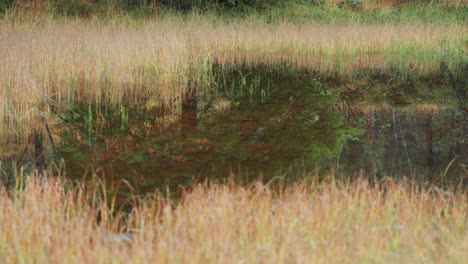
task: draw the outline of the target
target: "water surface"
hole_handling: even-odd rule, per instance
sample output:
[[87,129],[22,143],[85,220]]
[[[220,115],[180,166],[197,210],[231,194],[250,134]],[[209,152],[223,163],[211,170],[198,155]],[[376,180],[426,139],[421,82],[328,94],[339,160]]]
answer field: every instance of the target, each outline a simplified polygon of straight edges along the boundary
[[304,171],[309,172],[317,170],[324,175],[334,173],[342,177],[356,177],[360,174],[366,177],[379,178],[384,176],[416,178],[427,183],[441,184],[460,181],[466,175],[467,154],[466,133],[463,129],[462,117],[449,87],[432,87],[414,84],[409,88],[400,86],[396,88],[384,83],[371,83],[364,85],[340,84],[329,84],[310,77],[301,78],[255,77],[233,76],[228,85],[219,84],[211,94],[192,94],[177,107],[171,110],[149,112],[122,107],[113,113],[101,111],[100,115],[106,115],[107,124],[98,126],[91,113],[97,111],[84,106],[78,106],[61,116],[63,122],[53,131],[59,139],[55,151],[48,154],[49,160],[65,160],[67,177],[81,179],[86,172],[99,170],[101,175],[111,180],[125,179],[141,193],[167,186],[189,185],[194,181],[208,178],[223,179],[233,174],[245,180],[261,178],[267,180],[276,177],[301,177]]

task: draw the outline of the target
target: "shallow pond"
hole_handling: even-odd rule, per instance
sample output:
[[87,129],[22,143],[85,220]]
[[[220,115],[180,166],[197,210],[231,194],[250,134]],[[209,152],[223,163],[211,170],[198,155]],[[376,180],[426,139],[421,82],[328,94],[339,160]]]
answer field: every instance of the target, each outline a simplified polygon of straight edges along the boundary
[[65,121],[54,133],[60,140],[53,154],[48,154],[49,160],[65,160],[67,177],[80,179],[88,172],[98,170],[101,175],[112,180],[125,179],[141,193],[168,186],[172,187],[189,185],[193,182],[209,178],[221,179],[232,175],[246,181],[259,178],[267,180],[277,177],[294,180],[308,172],[318,171],[321,176],[333,173],[341,177],[356,177],[359,173],[366,177],[379,178],[384,176],[416,178],[428,183],[443,184],[459,181],[467,175],[466,166],[468,159],[466,133],[463,129],[462,117],[449,87],[432,87],[412,85],[410,89],[403,87],[391,87],[387,84],[369,83],[359,85],[343,84],[324,84],[315,78],[265,78],[236,76],[226,85],[218,85],[213,93],[189,97],[178,107],[169,111],[144,112],[121,107],[117,114],[106,116],[109,121],[104,126],[92,125],[93,109],[78,107],[60,117]]

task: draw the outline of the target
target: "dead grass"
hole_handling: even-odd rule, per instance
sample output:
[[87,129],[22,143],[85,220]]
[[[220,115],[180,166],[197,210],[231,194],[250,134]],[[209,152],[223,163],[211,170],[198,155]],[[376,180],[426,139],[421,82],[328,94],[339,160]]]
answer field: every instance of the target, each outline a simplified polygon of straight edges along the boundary
[[[78,187],[65,191],[63,182],[56,179],[39,179],[31,177],[23,190],[10,195],[3,191],[0,196],[0,257],[4,263],[244,263],[289,263],[294,262],[339,263],[386,262],[421,263],[462,263],[468,258],[467,193],[459,191],[445,191],[434,188],[422,187],[403,181],[396,182],[388,180],[379,187],[370,185],[365,179],[346,183],[330,181],[309,184],[297,183],[279,192],[257,182],[245,187],[231,183],[196,185],[184,194],[175,207],[172,199],[150,198],[137,202],[132,212],[125,217],[118,213],[112,217],[112,211],[104,202],[112,199],[91,188]],[[133,236],[129,241],[112,236],[121,232],[131,232]]]

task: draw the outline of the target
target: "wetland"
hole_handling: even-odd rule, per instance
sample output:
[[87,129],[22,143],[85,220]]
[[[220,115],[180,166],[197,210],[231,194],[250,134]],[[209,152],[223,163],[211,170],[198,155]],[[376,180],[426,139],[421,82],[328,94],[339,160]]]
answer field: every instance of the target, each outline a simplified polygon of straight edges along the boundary
[[315,171],[324,175],[332,173],[338,177],[377,179],[390,176],[396,178],[407,177],[431,185],[445,186],[461,184],[466,187],[467,138],[465,117],[456,94],[449,84],[386,79],[376,75],[373,80],[351,83],[323,80],[310,74],[284,71],[239,70],[219,74],[214,81],[215,88],[205,93],[189,92],[175,108],[147,111],[124,105],[111,108],[98,105],[67,105],[66,111],[54,113],[55,125],[41,130],[40,150],[35,142],[22,155],[2,161],[4,176],[9,164],[17,166],[20,158],[23,169],[32,171],[37,167],[39,155],[46,168],[47,163],[64,164],[67,177],[79,180],[84,176],[98,174],[110,181],[127,180],[141,195],[160,189],[186,187],[205,180],[222,180],[232,175],[244,182],[260,180],[267,182],[273,179],[289,182],[300,179],[306,171]]

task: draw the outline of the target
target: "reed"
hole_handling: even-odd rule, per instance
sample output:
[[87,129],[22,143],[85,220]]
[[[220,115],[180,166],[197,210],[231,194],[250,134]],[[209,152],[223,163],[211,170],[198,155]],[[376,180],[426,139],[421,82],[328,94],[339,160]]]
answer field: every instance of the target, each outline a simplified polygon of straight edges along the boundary
[[109,195],[104,183],[88,186],[81,185],[73,187],[68,183],[57,178],[30,177],[15,191],[0,191],[0,258],[6,263],[172,263],[179,262],[202,263],[273,263],[308,262],[312,260],[317,263],[388,262],[463,263],[468,256],[467,192],[458,190],[441,190],[434,187],[424,187],[404,180],[394,181],[388,179],[377,184],[370,184],[367,180],[337,181],[330,179],[322,181],[298,182],[287,187],[278,189],[259,183],[240,185],[232,183],[207,183],[193,186],[182,194],[182,198],[176,200],[156,194],[144,199],[135,199],[134,206],[131,212],[125,213],[115,209],[115,196]]

